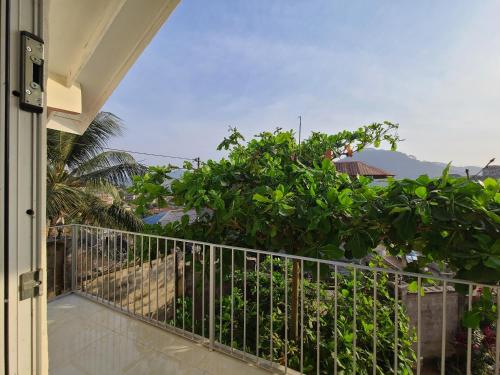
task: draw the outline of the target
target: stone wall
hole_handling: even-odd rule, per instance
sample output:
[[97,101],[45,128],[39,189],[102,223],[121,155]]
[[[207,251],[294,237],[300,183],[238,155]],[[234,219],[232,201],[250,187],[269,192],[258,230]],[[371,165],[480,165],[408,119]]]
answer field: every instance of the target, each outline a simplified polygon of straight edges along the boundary
[[[421,354],[424,359],[437,358],[441,356],[441,349],[443,321],[443,287],[425,287],[424,294],[421,298]],[[461,297],[452,287],[448,287],[446,295],[446,357],[455,354],[454,343],[457,331],[460,327],[460,322],[462,311]],[[417,328],[418,304],[418,298],[417,293],[409,293],[406,286],[401,286],[400,291],[403,301],[406,306],[411,323],[413,327]]]

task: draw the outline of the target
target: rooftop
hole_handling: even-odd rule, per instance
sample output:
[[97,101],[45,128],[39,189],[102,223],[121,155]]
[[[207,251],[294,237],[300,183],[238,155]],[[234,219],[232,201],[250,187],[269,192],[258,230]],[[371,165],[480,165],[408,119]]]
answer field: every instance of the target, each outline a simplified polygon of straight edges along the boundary
[[350,176],[368,176],[377,179],[388,178],[386,177],[394,176],[394,174],[380,168],[372,166],[360,161],[338,161],[334,162],[336,169],[340,172],[348,174]]

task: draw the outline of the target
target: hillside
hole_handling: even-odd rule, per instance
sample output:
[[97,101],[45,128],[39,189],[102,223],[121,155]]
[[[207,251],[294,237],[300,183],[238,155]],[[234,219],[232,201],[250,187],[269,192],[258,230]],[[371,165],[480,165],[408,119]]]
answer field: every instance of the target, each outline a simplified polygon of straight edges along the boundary
[[[432,177],[439,176],[448,163],[438,162],[421,161],[410,155],[397,151],[393,152],[387,150],[367,149],[362,152],[354,155],[352,159],[362,161],[366,163],[386,170],[395,174],[397,178],[417,178],[419,175],[426,174]],[[476,173],[482,168],[475,166],[451,166],[450,173],[454,174],[465,175],[465,169],[469,168],[471,176]]]
[[[447,163],[441,162],[432,162],[419,160],[412,156],[401,152],[376,149],[367,149],[362,152],[355,154],[351,159],[362,161],[370,165],[384,169],[396,175],[396,178],[416,178],[422,174],[426,174],[432,177],[440,176]],[[465,175],[465,169],[469,168],[471,176],[476,173],[482,168],[475,166],[452,166],[450,170],[451,174]],[[170,175],[174,180],[180,178],[185,171],[184,169],[178,169],[171,172]]]

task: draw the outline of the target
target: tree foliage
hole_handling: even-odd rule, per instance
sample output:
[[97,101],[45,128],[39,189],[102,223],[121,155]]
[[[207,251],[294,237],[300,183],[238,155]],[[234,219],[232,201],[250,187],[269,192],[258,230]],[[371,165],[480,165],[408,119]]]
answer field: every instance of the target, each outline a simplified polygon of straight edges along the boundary
[[[156,233],[217,243],[282,252],[326,259],[359,259],[371,254],[378,245],[383,244],[391,255],[402,256],[415,250],[422,254],[418,261],[411,264],[411,270],[418,271],[431,262],[443,263],[460,277],[480,282],[497,283],[500,278],[500,182],[490,179],[480,182],[450,177],[446,168],[438,179],[420,175],[419,179],[388,180],[387,186],[374,186],[370,178],[362,177],[351,178],[335,169],[332,159],[350,155],[371,146],[377,147],[386,142],[394,150],[399,142],[396,125],[388,122],[372,124],[354,131],[345,131],[332,135],[314,133],[299,146],[292,131],[262,132],[246,143],[236,128],[218,147],[229,155],[219,161],[209,160],[198,169],[190,170],[171,184],[171,191],[155,189],[155,193],[171,195],[175,203],[188,209],[196,209],[200,216],[194,223],[184,220],[161,227],[148,228]],[[354,286],[348,277],[340,276],[346,284],[342,290],[343,304],[336,325],[329,321],[331,305],[326,305],[321,315],[325,320],[325,330],[333,326],[340,327],[343,347],[337,351],[347,374],[352,371],[348,324],[352,322],[350,293]],[[367,278],[368,285],[359,285],[364,306],[360,308],[359,333],[361,341],[366,333],[366,342],[360,343],[358,372],[370,369],[370,333],[371,315],[370,286]],[[298,262],[294,261],[290,270],[289,342],[293,354],[293,344],[297,344],[298,289],[299,273]],[[410,373],[414,358],[411,346],[414,338],[403,309],[400,315],[402,335],[398,373]],[[497,311],[483,299],[465,318],[464,326],[476,326],[489,314]],[[388,332],[392,332],[390,317],[386,314],[377,335],[384,337],[377,351],[381,353],[393,353],[393,341]],[[308,330],[305,344],[308,353],[315,351],[314,330],[314,304],[310,304],[306,313]],[[332,369],[332,350],[327,337],[322,337],[321,348],[322,368]],[[284,318],[276,312],[270,317],[264,314],[261,319],[271,319],[277,331]],[[390,355],[380,364],[379,373],[392,372]],[[140,211],[152,198],[139,189]],[[273,349],[276,356],[280,355],[280,334]],[[304,287],[307,294],[313,278],[306,276]],[[380,300],[392,305],[391,292]],[[328,300],[328,295],[322,288],[320,301]],[[133,184],[139,188],[145,179],[138,178]],[[322,278],[328,279],[329,270],[325,269]],[[315,271],[310,269],[305,274],[313,275]],[[263,341],[260,347],[269,349]],[[161,170],[165,177],[169,170]],[[382,279],[379,286],[387,286]],[[253,302],[251,295],[246,305]]]
[[492,179],[476,182],[461,178],[450,178],[447,167],[440,178],[430,178],[424,175],[415,180],[389,180],[386,187],[372,186],[370,178],[362,177],[352,178],[336,171],[331,159],[386,142],[395,150],[398,140],[397,125],[385,122],[331,135],[315,133],[299,147],[292,132],[278,129],[273,133],[263,132],[245,144],[242,136],[235,128],[219,147],[229,151],[228,157],[218,161],[210,160],[198,169],[189,171],[172,183],[172,195],[175,203],[202,213],[207,207],[211,210],[194,223],[175,223],[168,226],[164,231],[190,238],[330,259],[361,258],[383,243],[392,255],[403,255],[417,249],[423,256],[413,267],[417,268],[430,262],[444,262],[462,278],[485,282],[497,282],[500,278],[500,183]]
[[387,188],[380,192],[377,205],[373,207],[367,223],[378,221],[380,225],[379,231],[381,239],[394,254],[402,254],[413,248],[425,256],[420,259],[420,267],[431,261],[441,261],[449,265],[459,278],[488,283],[497,283],[500,279],[500,183],[492,179],[487,179],[483,182],[474,182],[464,178],[449,178],[447,167],[441,177],[433,179],[422,176],[415,180],[392,181]]
[[167,197],[169,194],[169,189],[165,186],[165,182],[172,179],[168,174],[176,167],[170,166],[152,166],[148,168],[147,172],[140,176],[132,176],[133,185],[128,190],[136,196],[133,203],[136,205],[136,213],[141,216],[144,216],[148,211],[148,206],[154,204],[161,209],[167,205]]

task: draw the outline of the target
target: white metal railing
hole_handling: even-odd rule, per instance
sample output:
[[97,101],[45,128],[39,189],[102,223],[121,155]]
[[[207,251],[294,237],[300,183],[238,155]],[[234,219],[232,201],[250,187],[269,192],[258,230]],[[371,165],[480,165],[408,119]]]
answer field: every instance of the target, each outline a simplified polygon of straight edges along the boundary
[[[392,373],[491,374],[499,375],[500,365],[500,292],[499,287],[443,277],[252,249],[81,225],[70,225],[50,228],[47,242],[48,258],[48,299],[74,292],[157,326],[258,365],[285,372],[316,373],[350,373],[371,374]],[[464,328],[461,322],[465,315],[483,300],[478,300],[481,292],[492,305],[485,305],[480,313],[481,329]]]

